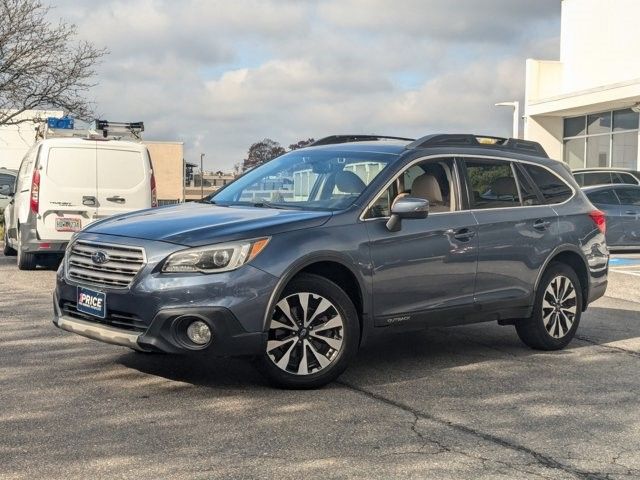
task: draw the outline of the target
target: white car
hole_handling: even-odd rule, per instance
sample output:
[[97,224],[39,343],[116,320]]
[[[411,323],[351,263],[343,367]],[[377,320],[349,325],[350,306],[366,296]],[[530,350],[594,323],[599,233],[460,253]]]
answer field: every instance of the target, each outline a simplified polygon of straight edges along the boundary
[[157,206],[155,179],[148,150],[140,142],[90,138],[49,138],[37,142],[24,157],[20,167],[12,199],[4,212],[5,226],[4,255],[16,255],[19,269],[28,270],[35,268],[44,255],[59,255],[63,253],[72,235],[96,220],[113,215]]

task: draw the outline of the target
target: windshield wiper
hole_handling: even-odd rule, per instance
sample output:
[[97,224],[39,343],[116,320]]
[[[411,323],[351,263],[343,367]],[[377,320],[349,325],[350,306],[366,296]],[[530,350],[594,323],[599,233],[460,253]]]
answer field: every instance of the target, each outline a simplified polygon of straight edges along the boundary
[[273,203],[264,201],[256,202],[250,204],[254,207],[263,208],[284,209],[286,210],[290,209],[303,210],[306,208],[299,205],[292,205],[285,203],[286,204],[277,203]]

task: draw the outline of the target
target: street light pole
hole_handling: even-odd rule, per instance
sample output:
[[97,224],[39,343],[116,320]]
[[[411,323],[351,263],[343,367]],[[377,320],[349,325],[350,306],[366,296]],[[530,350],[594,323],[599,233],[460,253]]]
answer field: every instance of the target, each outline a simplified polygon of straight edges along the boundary
[[513,125],[512,134],[513,138],[519,138],[519,133],[520,111],[520,101],[513,101],[511,102],[506,102],[496,103],[495,106],[508,106],[513,108]]
[[200,158],[200,163],[201,183],[201,199],[205,198],[204,197],[204,185],[203,166],[203,159],[205,155],[204,153],[201,153]]

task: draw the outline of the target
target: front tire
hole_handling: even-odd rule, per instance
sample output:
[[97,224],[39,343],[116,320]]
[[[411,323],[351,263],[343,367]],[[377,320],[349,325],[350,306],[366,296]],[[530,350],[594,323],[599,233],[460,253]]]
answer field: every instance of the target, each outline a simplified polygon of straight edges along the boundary
[[531,317],[516,323],[516,331],[523,343],[532,348],[542,350],[559,350],[568,345],[574,336],[579,324],[582,312],[583,298],[581,284],[574,270],[566,264],[558,263],[551,263],[543,275],[536,293],[533,313]]
[[346,368],[355,355],[359,346],[360,330],[357,311],[348,296],[338,285],[323,277],[310,274],[301,274],[293,279],[285,289],[272,313],[268,333],[268,339],[265,352],[260,359],[261,368],[271,383],[281,388],[304,389],[318,388],[336,379]]

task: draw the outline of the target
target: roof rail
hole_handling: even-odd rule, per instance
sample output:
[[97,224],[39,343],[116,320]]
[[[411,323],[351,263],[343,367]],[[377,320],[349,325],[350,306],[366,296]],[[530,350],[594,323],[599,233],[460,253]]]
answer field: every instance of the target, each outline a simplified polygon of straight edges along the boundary
[[334,144],[368,141],[373,141],[389,139],[396,140],[414,141],[414,139],[394,136],[374,135],[364,135],[356,134],[354,135],[333,135],[321,138],[308,145],[309,146],[316,146]]
[[144,122],[112,122],[96,119],[92,125],[84,129],[74,129],[74,120],[70,117],[56,118],[50,116],[47,120],[39,125],[36,130],[36,140],[51,138],[74,138],[97,139],[105,139],[118,140],[126,138],[130,140],[141,140],[141,134],[144,130]]
[[432,147],[477,147],[500,150],[548,158],[548,155],[544,149],[538,142],[513,138],[508,138],[491,136],[467,134],[433,134],[419,138],[406,147],[412,149]]

